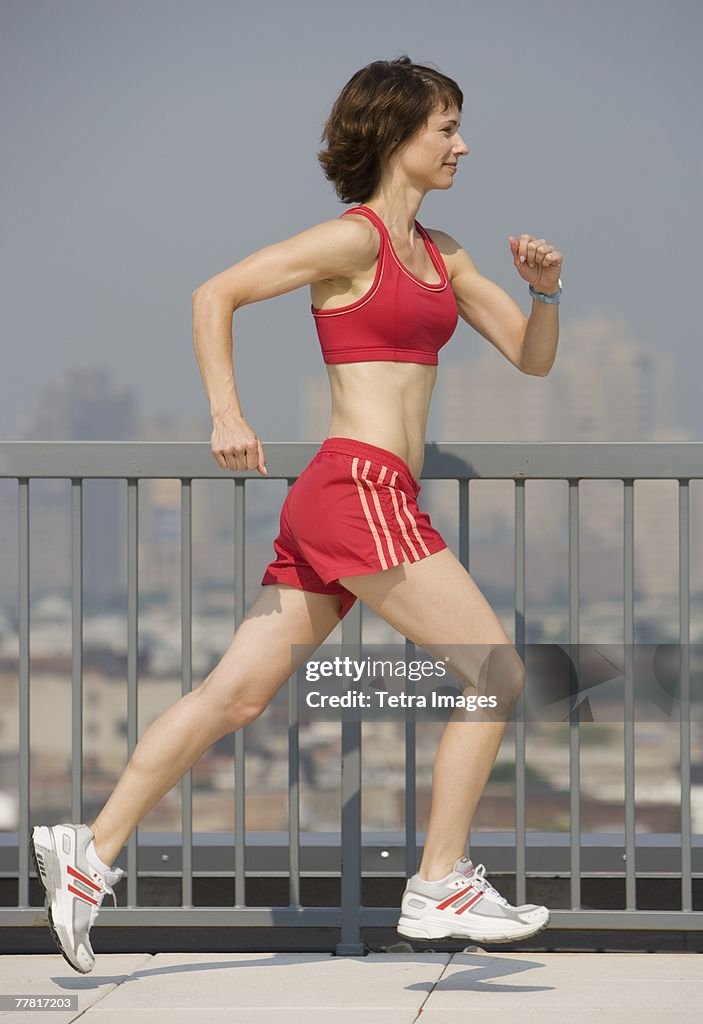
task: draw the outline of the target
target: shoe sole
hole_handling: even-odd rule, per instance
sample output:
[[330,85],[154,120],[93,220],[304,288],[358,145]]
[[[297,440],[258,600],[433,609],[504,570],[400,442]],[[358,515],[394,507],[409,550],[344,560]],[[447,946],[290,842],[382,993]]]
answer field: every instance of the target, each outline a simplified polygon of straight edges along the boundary
[[45,904],[50,932],[57,947],[62,956],[72,969],[79,973],[84,974],[91,973],[78,967],[68,956],[63,946],[53,920],[51,905],[52,898],[57,886],[57,879],[51,877],[51,873],[59,872],[58,879],[58,885],[60,885],[60,867],[56,853],[46,851],[43,847],[39,856],[34,843],[34,830],[32,829],[29,840],[29,845],[37,876],[45,894]]
[[440,925],[427,923],[423,925],[415,920],[400,918],[396,929],[399,935],[412,938],[429,940],[444,939],[468,939],[472,941],[484,943],[501,943],[524,940],[531,937],[546,929],[549,923],[549,915],[544,922],[518,934],[487,935],[478,931],[466,932],[454,932]]

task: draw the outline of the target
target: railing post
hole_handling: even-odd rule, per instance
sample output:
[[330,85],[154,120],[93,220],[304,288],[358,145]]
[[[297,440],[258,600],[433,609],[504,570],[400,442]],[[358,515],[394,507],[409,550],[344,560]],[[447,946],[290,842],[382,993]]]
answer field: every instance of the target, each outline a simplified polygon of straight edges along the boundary
[[[570,894],[571,910],[581,909],[581,810],[580,787],[580,723],[583,711],[580,705],[571,709],[569,721],[570,849]],[[569,534],[569,649],[575,662],[576,678],[580,679],[580,540],[579,527],[580,523],[579,500],[580,495],[578,479],[570,478],[568,482],[569,494],[568,526]]]
[[[235,883],[234,888],[234,906],[238,908],[246,907],[246,832],[245,809],[246,784],[245,779],[245,753],[246,725],[237,729],[234,734],[234,837],[235,841],[234,858]],[[245,558],[245,525],[246,519],[245,496],[245,478],[234,478],[234,555],[235,561],[234,626],[235,634],[244,618]]]
[[72,786],[71,792],[72,822],[84,822],[83,803],[83,600],[83,482],[81,478],[72,478],[71,483],[71,507],[72,613],[72,673],[71,732]]
[[[127,755],[130,759],[138,741],[138,678],[139,674],[138,651],[139,624],[138,619],[139,592],[138,587],[139,555],[139,478],[127,478],[127,636],[128,640],[127,655]],[[138,907],[138,825],[127,839],[127,907]]]
[[[361,882],[361,721],[346,721],[343,712],[342,723],[341,780],[341,929],[340,940],[336,948],[336,956],[365,956],[365,947],[360,934]],[[344,645],[351,644],[357,645],[359,651],[354,651],[354,656],[360,656],[361,642],[361,605],[358,600],[344,618],[342,626]]]
[[30,799],[30,554],[29,477],[18,479],[18,568],[19,602],[18,607],[19,659],[18,664],[19,686],[19,789],[18,882],[18,907],[29,907],[29,857]]
[[681,803],[680,818],[681,863],[681,911],[689,912],[693,911],[692,870],[691,746],[690,659],[690,565],[689,480],[678,481],[679,519],[679,660],[680,682],[680,784]]
[[[180,583],[181,591],[181,692],[184,697],[192,690],[192,488],[192,480],[181,478],[181,527],[180,531],[181,561]],[[192,768],[182,777],[181,794],[181,849],[182,907],[187,908],[193,907],[193,831]]]

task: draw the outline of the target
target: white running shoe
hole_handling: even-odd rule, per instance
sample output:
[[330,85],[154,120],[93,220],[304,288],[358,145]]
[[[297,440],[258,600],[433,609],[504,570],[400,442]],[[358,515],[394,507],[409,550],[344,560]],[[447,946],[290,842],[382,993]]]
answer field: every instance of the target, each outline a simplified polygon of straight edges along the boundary
[[485,878],[485,867],[482,863],[475,867],[465,856],[455,862],[453,872],[442,886],[433,885],[416,874],[409,879],[402,898],[401,913],[397,928],[401,935],[423,939],[459,937],[486,943],[495,943],[527,938],[546,928],[549,922],[549,912],[546,907],[529,904],[516,907],[509,904]]
[[88,824],[64,824],[53,826],[35,826],[30,836],[30,847],[39,879],[45,891],[49,926],[55,941],[64,958],[76,971],[86,974],[93,970],[95,957],[89,941],[89,931],[94,923],[105,895],[110,894],[116,907],[116,899],[112,888],[126,873],[117,867],[101,874],[86,858],[86,848],[94,837]]

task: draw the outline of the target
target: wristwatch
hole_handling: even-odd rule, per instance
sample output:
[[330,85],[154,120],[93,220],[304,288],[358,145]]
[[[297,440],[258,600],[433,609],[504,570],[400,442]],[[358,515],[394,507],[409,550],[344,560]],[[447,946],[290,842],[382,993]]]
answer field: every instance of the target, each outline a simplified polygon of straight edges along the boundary
[[530,295],[533,299],[551,304],[559,304],[560,297],[562,293],[562,282],[559,278],[558,285],[558,291],[552,294],[547,294],[536,292],[530,283],[529,290]]

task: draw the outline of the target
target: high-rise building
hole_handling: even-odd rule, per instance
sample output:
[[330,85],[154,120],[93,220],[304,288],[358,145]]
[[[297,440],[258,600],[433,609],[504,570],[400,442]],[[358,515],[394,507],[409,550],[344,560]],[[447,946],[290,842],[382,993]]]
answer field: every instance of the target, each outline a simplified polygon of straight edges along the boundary
[[[72,440],[130,440],[136,435],[137,401],[130,391],[115,387],[108,369],[101,366],[71,367],[62,378],[52,381],[40,395],[35,405],[18,424],[18,435],[21,440],[43,441]],[[85,481],[83,499],[83,578],[86,592],[100,599],[114,593],[122,584],[124,574],[121,556],[126,518],[126,502],[121,481],[101,480]],[[33,583],[40,591],[70,586],[70,484],[67,480],[47,480],[35,481],[30,487],[30,559]]]

